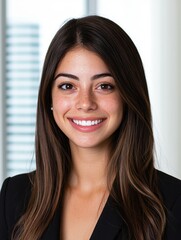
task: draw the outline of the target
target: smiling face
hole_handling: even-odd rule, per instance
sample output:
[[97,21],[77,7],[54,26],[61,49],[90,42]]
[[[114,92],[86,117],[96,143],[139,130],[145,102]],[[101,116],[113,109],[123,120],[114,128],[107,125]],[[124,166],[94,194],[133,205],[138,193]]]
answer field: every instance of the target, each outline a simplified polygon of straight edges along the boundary
[[123,114],[123,106],[119,91],[111,74],[108,68],[102,59],[95,53],[80,47],[77,47],[68,52],[59,64],[56,70],[52,91],[52,96],[53,116],[58,126],[68,138],[70,142],[70,147],[73,143],[74,146],[84,148],[88,148],[102,146],[107,146],[112,135],[119,126],[121,122]]

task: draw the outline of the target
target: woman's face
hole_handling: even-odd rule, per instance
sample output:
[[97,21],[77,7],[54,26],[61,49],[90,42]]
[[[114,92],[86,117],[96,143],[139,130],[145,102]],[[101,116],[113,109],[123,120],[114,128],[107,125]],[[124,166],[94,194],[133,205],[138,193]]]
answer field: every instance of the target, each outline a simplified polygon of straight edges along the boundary
[[80,47],[76,47],[68,52],[59,64],[56,70],[55,79],[52,90],[52,99],[53,115],[56,122],[59,127],[69,139],[70,143],[77,147],[88,148],[103,146],[107,146],[112,135],[119,126],[122,120],[123,114],[123,104],[118,89],[112,76],[108,68],[102,59],[95,53]]

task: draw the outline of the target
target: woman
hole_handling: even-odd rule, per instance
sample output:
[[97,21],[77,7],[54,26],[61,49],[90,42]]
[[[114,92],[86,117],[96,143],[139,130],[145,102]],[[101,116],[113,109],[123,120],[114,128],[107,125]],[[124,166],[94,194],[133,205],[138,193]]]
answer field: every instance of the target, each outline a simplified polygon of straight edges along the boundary
[[40,87],[38,101],[36,135],[36,160],[37,168],[35,172],[6,179],[2,187],[0,209],[0,223],[1,228],[0,239],[32,240],[43,239],[84,240],[89,239],[120,240],[124,239],[145,240],[176,240],[181,238],[181,181],[158,171],[154,168],[153,149],[154,142],[149,98],[145,76],[141,60],[136,48],[127,34],[115,23],[102,17],[94,16],[89,16],[83,18],[70,20],[58,31],[51,43],[47,53],[44,65]]

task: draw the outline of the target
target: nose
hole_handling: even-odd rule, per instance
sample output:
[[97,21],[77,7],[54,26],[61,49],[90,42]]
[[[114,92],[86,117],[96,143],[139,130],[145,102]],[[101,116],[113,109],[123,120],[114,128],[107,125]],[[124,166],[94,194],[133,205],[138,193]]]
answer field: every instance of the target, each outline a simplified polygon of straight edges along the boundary
[[81,91],[80,91],[77,97],[76,106],[76,107],[78,110],[87,111],[91,111],[96,110],[97,106],[96,100],[94,94],[89,90],[83,90]]

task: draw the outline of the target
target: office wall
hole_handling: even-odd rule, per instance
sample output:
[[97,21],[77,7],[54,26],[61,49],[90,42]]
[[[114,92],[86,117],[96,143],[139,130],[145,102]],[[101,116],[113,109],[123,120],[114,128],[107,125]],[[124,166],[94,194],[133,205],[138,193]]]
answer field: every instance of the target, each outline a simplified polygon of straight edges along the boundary
[[181,178],[181,128],[180,124],[181,120],[181,52],[180,44],[181,36],[181,4],[180,0],[153,0],[151,6],[152,17],[151,34],[152,41],[151,48],[151,58],[150,81],[150,89],[154,118],[154,126],[156,139],[158,158],[158,167],[167,172],[177,177]]

